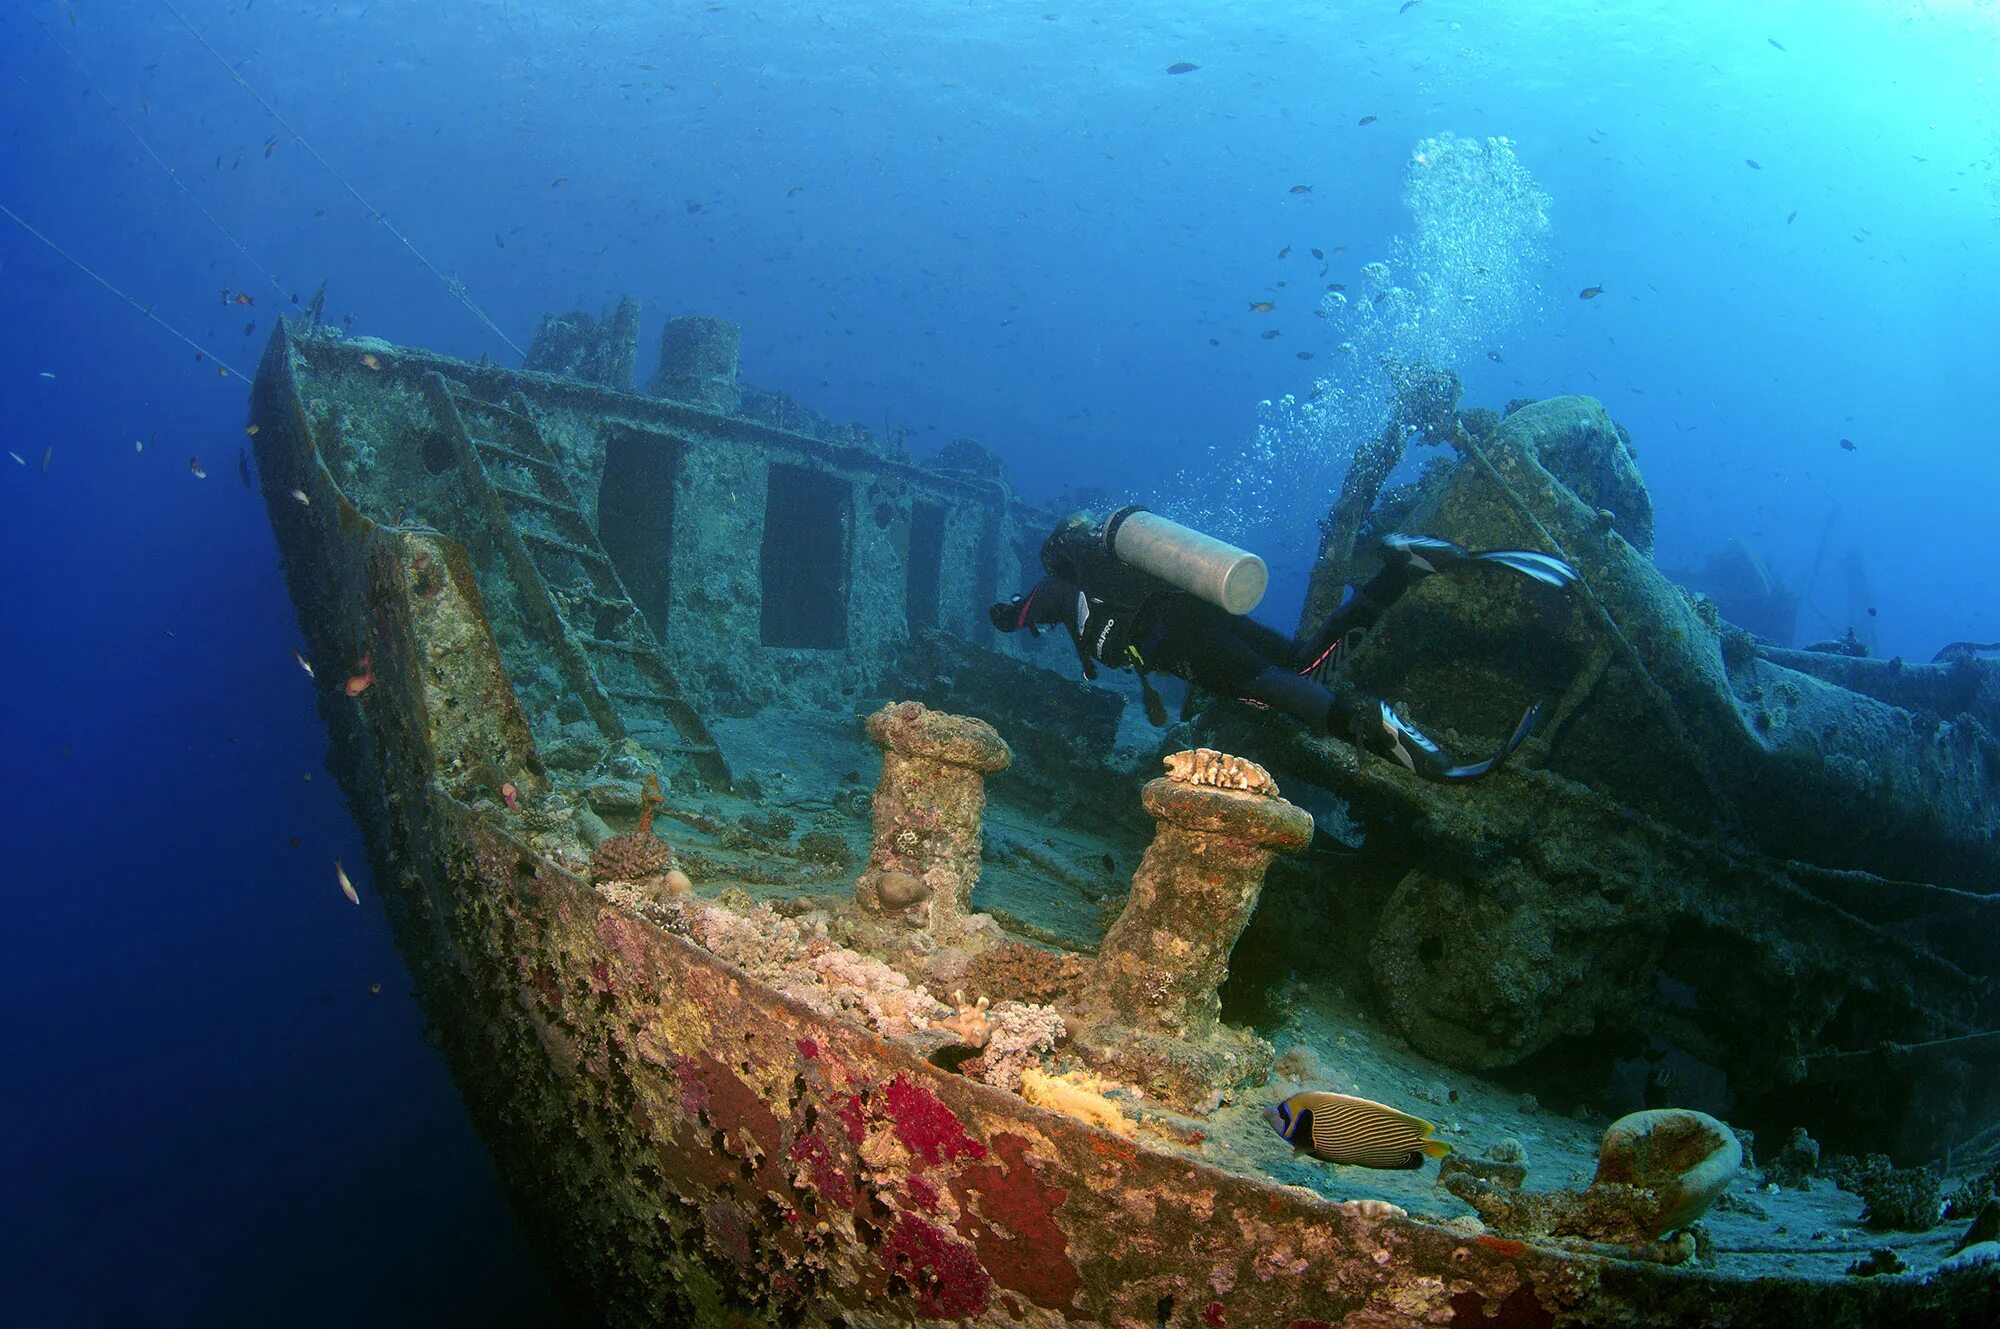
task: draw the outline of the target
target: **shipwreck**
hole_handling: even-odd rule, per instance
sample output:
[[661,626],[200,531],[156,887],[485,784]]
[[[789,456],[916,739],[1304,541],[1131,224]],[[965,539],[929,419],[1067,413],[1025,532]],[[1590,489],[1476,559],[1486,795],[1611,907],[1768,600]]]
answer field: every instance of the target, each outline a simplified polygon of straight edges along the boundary
[[[2000,1247],[1983,1231],[2000,1160],[2000,675],[1991,661],[1878,662],[1772,648],[1652,567],[1652,512],[1629,437],[1588,397],[1468,409],[1449,374],[1410,374],[1389,430],[1329,502],[1308,616],[1369,569],[1372,532],[1417,528],[1475,546],[1550,549],[1584,574],[1576,596],[1427,583],[1383,620],[1345,667],[1469,748],[1495,739],[1538,696],[1551,718],[1504,770],[1472,790],[1438,786],[1220,699],[1192,696],[1164,735],[1146,729],[1118,691],[1077,683],[1067,644],[998,638],[985,606],[1037,577],[1040,540],[1059,514],[1018,498],[994,454],[965,439],[928,458],[737,379],[737,330],[715,319],[671,319],[646,391],[637,391],[638,307],[546,319],[523,371],[287,324],[270,339],[254,383],[256,466],[311,656],[372,662],[378,682],[358,697],[322,690],[330,757],[369,844],[373,875],[440,1045],[531,1238],[578,1315],[613,1325],[1201,1325],[2000,1324]],[[1452,1156],[1416,1171],[1334,1166],[1295,1151],[1263,1118],[1276,1100],[1308,1088],[1363,1095],[1431,1117]],[[1435,449],[1417,483],[1386,485],[1407,447]]]

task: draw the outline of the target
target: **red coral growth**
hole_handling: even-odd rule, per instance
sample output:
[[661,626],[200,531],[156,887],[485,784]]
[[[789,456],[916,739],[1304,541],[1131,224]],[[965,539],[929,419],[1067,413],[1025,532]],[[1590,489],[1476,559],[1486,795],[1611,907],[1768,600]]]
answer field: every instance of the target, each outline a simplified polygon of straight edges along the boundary
[[808,1184],[822,1196],[843,1208],[852,1209],[857,1198],[856,1190],[847,1175],[835,1166],[831,1150],[824,1139],[815,1132],[798,1137],[787,1154],[794,1163],[803,1164],[808,1174]]
[[1213,1329],[1221,1329],[1225,1322],[1224,1308],[1220,1302],[1212,1301],[1204,1306],[1200,1314],[1203,1323]]
[[927,1212],[937,1212],[940,1196],[938,1190],[922,1177],[912,1176],[907,1179],[907,1185],[910,1196],[917,1206]]
[[819,1058],[819,1049],[815,1040],[809,1037],[801,1037],[796,1042],[797,1049],[801,1056],[809,1060]]
[[975,1237],[979,1255],[999,1285],[1023,1293],[1041,1307],[1069,1309],[1082,1280],[1067,1252],[1067,1235],[1054,1219],[1054,1211],[1066,1200],[1066,1190],[1046,1185],[1026,1155],[1026,1139],[1006,1132],[993,1139],[1000,1165],[967,1166],[961,1173],[966,1190],[977,1193],[979,1214],[989,1223],[1005,1230],[1006,1237],[984,1228]]
[[858,1094],[849,1094],[844,1102],[836,1109],[836,1113],[845,1128],[852,1143],[859,1144],[865,1139],[866,1130],[863,1106]]
[[991,1282],[972,1248],[950,1238],[937,1227],[906,1214],[901,1217],[883,1246],[883,1258],[888,1271],[910,1285],[920,1315],[937,1318],[967,1318],[986,1310]]
[[885,1097],[898,1137],[906,1148],[924,1164],[929,1165],[963,1156],[982,1161],[986,1156],[985,1146],[969,1138],[955,1115],[929,1091],[898,1074],[888,1085]]

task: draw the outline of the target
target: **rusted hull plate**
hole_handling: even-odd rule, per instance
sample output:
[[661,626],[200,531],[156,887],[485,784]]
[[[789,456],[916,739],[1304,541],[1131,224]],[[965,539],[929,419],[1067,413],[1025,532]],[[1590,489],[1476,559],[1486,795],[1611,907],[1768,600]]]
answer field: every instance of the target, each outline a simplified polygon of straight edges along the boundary
[[436,849],[424,875],[434,951],[459,957],[454,1061],[517,1194],[530,1197],[572,1288],[611,1323],[894,1325],[930,1318],[976,1324],[1235,1325],[1595,1324],[1992,1323],[2000,1298],[1947,1297],[1945,1285],[1886,1280],[1820,1284],[1724,1280],[1692,1270],[1593,1260],[1392,1217],[1374,1220],[1314,1197],[1164,1155],[936,1068],[863,1030],[829,1022],[635,917],[456,809],[439,806],[420,839]]

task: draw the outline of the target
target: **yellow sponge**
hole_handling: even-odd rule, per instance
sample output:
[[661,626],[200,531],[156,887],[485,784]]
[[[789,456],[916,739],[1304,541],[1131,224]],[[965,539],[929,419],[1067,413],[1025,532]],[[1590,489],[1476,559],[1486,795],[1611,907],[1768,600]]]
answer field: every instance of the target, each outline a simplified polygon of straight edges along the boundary
[[1103,1091],[1117,1086],[1078,1070],[1054,1076],[1032,1066],[1022,1069],[1021,1095],[1030,1103],[1057,1111],[1129,1138],[1135,1135],[1134,1124],[1117,1105],[1105,1097]]

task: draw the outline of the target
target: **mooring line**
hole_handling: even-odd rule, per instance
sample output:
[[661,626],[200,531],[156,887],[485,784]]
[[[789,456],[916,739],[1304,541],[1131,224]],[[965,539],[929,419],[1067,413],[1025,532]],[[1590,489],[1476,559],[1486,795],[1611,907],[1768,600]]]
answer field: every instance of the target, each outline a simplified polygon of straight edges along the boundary
[[224,69],[232,80],[262,106],[271,117],[303,148],[380,224],[471,313],[476,317],[515,354],[525,359],[525,353],[471,298],[461,282],[447,276],[430,261],[405,234],[392,224],[383,212],[367,200],[268,100],[264,98],[180,11],[170,0],[158,0]]
[[5,204],[0,202],[0,211],[29,234],[144,316],[194,350],[198,358],[213,360],[225,376],[248,377],[209,350],[201,346],[136,299],[109,281],[34,227]]
[[36,13],[32,15],[47,37],[66,57],[92,93],[107,106],[130,135],[210,224],[227,239],[250,265],[261,273],[279,295],[296,303],[296,293],[288,290],[278,278],[261,264],[237,236],[205,207],[180,177],[177,171],[155,151],[118,105],[102,91],[79,58]]

